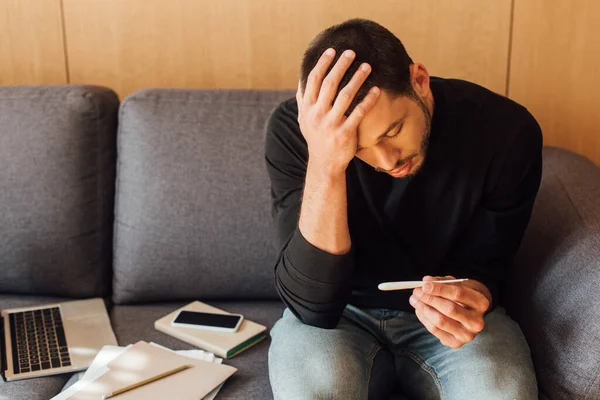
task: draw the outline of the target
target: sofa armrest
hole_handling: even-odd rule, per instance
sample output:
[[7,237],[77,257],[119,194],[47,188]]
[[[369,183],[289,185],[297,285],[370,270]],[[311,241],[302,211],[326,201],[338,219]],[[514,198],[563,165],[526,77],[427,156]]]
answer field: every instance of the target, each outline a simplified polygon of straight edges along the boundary
[[600,291],[598,287],[600,280],[600,169],[587,159],[564,150],[544,148],[544,166],[542,182],[529,225],[503,293],[504,302],[510,314],[520,325],[529,343],[537,374],[541,398],[562,399],[600,399]]

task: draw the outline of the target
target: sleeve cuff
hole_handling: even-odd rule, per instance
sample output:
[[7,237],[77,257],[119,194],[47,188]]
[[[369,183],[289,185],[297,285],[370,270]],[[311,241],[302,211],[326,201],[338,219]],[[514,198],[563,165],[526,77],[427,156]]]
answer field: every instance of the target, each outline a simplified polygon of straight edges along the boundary
[[310,278],[324,283],[335,284],[345,283],[351,278],[352,274],[350,270],[352,266],[353,249],[347,253],[342,255],[336,255],[329,253],[314,246],[305,239],[297,226],[288,244],[287,253],[288,259],[294,268],[304,275]]

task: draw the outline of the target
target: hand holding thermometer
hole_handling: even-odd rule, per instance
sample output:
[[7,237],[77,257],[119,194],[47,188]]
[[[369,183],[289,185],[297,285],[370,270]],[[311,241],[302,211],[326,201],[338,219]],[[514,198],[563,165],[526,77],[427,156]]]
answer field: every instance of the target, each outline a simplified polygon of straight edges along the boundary
[[412,289],[416,288],[421,287],[427,282],[436,283],[454,283],[468,281],[468,279],[456,279],[452,280],[445,280],[423,281],[408,281],[388,282],[382,283],[378,285],[379,290],[384,291],[401,290]]

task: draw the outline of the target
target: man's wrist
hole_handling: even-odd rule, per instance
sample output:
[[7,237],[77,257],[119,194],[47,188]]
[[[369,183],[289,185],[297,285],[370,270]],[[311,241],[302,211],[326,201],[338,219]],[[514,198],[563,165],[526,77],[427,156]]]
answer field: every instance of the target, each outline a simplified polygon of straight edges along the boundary
[[341,179],[345,180],[346,174],[347,165],[333,165],[329,163],[321,162],[317,160],[312,160],[309,158],[307,169],[307,175],[317,176],[320,181],[329,182],[333,182],[338,181]]

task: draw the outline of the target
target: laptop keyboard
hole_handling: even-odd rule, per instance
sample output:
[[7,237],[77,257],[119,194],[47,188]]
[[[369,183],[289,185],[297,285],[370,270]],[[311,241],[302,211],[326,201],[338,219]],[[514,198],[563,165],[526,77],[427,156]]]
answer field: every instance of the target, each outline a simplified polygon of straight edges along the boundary
[[71,362],[66,341],[60,310],[58,307],[13,313],[9,313],[9,321],[12,345],[13,369],[15,374],[70,366]]

